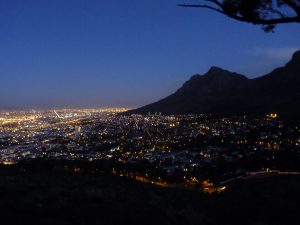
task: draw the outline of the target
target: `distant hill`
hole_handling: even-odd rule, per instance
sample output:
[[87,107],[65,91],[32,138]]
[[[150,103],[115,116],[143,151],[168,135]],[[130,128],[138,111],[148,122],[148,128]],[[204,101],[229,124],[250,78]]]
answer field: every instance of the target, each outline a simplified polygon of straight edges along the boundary
[[127,114],[144,114],[158,112],[165,114],[207,113],[219,115],[235,115],[247,113],[248,114],[263,114],[271,112],[276,112],[285,116],[293,116],[300,115],[300,51],[296,51],[292,58],[284,67],[278,68],[270,73],[255,79],[249,79],[245,76],[216,67],[211,67],[209,71],[203,75],[194,75],[186,82],[176,92],[157,102],[144,106],[140,108],[128,111]]

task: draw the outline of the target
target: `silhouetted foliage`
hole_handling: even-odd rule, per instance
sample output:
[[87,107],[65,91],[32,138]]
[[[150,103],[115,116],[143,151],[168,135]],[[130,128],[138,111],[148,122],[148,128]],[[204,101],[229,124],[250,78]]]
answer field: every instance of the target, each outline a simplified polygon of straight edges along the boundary
[[202,0],[203,4],[180,4],[177,6],[187,7],[206,8],[218,12],[227,16],[231,18],[239,21],[251,23],[257,25],[262,25],[263,30],[267,32],[272,32],[277,24],[288,23],[300,22],[300,0]]

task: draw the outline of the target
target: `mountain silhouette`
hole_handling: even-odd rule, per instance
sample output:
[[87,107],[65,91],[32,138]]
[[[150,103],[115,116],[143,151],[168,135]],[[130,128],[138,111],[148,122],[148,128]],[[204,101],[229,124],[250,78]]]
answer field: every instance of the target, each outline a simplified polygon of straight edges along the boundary
[[283,67],[277,68],[270,73],[254,79],[249,79],[245,76],[216,67],[211,67],[208,72],[203,75],[194,75],[186,82],[176,92],[157,102],[144,106],[140,108],[128,111],[127,114],[143,114],[159,112],[165,114],[209,113],[219,115],[259,114],[263,114],[275,112],[285,116],[291,116],[300,115],[300,51],[296,51],[289,62]]

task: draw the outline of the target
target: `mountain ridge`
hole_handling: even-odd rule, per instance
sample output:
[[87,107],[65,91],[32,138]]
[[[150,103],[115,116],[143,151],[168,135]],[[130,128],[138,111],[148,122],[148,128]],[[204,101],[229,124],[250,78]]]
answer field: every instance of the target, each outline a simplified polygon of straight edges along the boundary
[[158,101],[142,107],[126,112],[126,114],[144,114],[158,112],[165,114],[207,113],[222,115],[253,114],[263,114],[271,112],[277,112],[285,115],[300,114],[300,50],[293,54],[292,58],[285,66],[277,68],[263,76],[251,79],[241,74],[229,71],[213,65],[204,75],[195,74],[188,80],[176,91],[172,94]]

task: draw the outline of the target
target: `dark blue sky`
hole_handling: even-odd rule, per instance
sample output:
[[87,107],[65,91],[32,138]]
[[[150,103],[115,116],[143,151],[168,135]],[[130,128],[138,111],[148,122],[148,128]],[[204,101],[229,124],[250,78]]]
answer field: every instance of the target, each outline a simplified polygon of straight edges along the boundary
[[198,1],[175,0],[38,0],[0,0],[0,109],[13,108],[86,107],[121,106],[139,106],[159,99],[173,92],[194,73],[206,73],[210,66],[215,65],[253,77],[261,75],[288,61],[293,51],[300,48],[300,24],[278,26],[275,34],[266,34],[257,26],[237,22],[207,10],[180,8],[175,4]]

